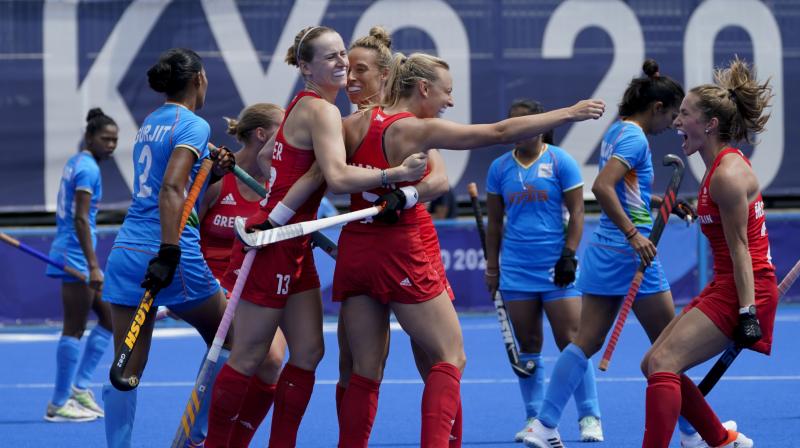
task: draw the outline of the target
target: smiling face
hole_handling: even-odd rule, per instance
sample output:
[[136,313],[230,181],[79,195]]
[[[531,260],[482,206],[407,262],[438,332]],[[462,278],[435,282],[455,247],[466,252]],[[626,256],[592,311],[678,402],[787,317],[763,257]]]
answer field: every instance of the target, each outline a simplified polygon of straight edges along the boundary
[[347,80],[348,58],[346,48],[340,35],[335,32],[325,32],[314,39],[311,43],[313,50],[313,58],[311,62],[299,61],[301,70],[306,79],[323,88],[334,88],[339,89],[345,87]]
[[702,112],[697,106],[698,98],[696,94],[690,92],[684,99],[680,107],[678,115],[673,123],[674,127],[683,138],[683,143],[682,147],[684,154],[688,156],[704,148],[707,137],[706,131],[711,123],[705,117]]
[[452,77],[447,69],[438,66],[435,70],[437,79],[433,81],[427,80],[419,80],[418,87],[421,99],[421,110],[424,115],[419,118],[428,118],[439,117],[444,113],[446,109],[454,106],[452,94],[453,89],[452,84]]
[[347,95],[351,103],[358,105],[365,105],[371,103],[376,103],[380,100],[383,84],[387,75],[388,70],[381,70],[378,64],[378,54],[373,50],[361,47],[357,47],[350,50],[348,56],[350,65],[349,66],[347,80]]

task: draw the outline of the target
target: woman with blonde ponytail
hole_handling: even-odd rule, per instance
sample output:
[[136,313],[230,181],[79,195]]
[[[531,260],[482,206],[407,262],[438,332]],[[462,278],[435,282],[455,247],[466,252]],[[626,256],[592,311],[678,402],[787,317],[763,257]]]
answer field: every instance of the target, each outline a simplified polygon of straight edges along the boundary
[[766,354],[770,353],[778,297],[775,270],[770,259],[764,207],[757,178],[744,154],[730,145],[739,141],[752,142],[754,135],[763,131],[769,116],[765,111],[772,95],[769,81],[759,84],[752,69],[737,57],[726,68],[715,71],[715,83],[694,87],[683,100],[674,126],[683,138],[683,151],[688,156],[698,152],[706,166],[706,172],[700,186],[697,211],[702,231],[709,238],[714,258],[714,275],[711,282],[664,330],[644,358],[642,366],[648,381],[646,400],[646,428],[643,447],[652,448],[667,447],[679,414],[685,417],[698,431],[709,446],[746,448],[754,446],[753,441],[735,430],[723,426],[694,383],[684,374],[685,370],[718,355],[731,343]]

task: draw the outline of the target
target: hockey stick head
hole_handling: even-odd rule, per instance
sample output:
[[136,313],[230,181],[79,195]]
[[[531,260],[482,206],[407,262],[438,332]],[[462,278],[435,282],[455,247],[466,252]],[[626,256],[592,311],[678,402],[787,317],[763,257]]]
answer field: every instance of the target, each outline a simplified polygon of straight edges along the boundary
[[257,240],[254,234],[247,232],[246,227],[246,219],[237,216],[234,221],[234,227],[236,235],[243,244],[247,248],[253,247],[257,245]]

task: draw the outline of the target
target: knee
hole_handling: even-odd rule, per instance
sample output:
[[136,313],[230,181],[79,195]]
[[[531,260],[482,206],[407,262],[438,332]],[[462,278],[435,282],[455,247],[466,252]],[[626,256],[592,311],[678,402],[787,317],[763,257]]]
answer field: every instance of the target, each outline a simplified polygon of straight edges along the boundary
[[279,350],[270,350],[258,369],[258,377],[264,382],[268,384],[275,384],[280,374],[282,365],[284,360],[284,353]]
[[522,334],[516,335],[520,345],[520,350],[526,353],[537,353],[541,352],[543,342],[543,338],[541,334],[536,332],[532,332],[528,334]]
[[564,329],[554,332],[554,336],[555,342],[560,351],[564,349],[570,343],[575,340],[578,332],[577,326]]
[[595,354],[601,350],[604,340],[601,338],[591,338],[583,337],[579,334],[572,342],[577,346],[583,351],[587,358],[591,358]]
[[306,370],[314,371],[324,355],[324,344],[321,339],[318,343],[308,346],[301,350],[292,351],[290,346],[290,360],[293,365]]
[[85,331],[86,327],[86,323],[69,323],[65,322],[62,331],[62,336],[73,337],[80,340]]
[[663,350],[658,349],[648,353],[643,359],[641,368],[644,375],[649,376],[657,372],[669,372],[678,373],[672,358],[669,353]]

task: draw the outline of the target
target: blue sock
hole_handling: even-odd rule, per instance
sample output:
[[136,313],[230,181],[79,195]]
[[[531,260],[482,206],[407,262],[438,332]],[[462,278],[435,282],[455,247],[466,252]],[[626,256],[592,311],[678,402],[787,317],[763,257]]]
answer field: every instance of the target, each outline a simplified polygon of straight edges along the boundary
[[535,418],[541,409],[544,396],[544,389],[545,371],[543,366],[541,353],[520,353],[519,358],[523,363],[531,360],[535,362],[536,367],[532,376],[526,378],[518,377],[519,384],[526,413],[526,419]]
[[678,421],[678,425],[681,432],[688,435],[692,435],[696,433],[698,431],[682,416],[680,416]]
[[546,427],[555,428],[559,423],[564,407],[584,377],[588,361],[582,350],[571,342],[561,353],[553,369],[549,386],[546,393],[544,402],[538,418]]
[[78,339],[70,336],[61,336],[58,343],[56,357],[56,374],[55,387],[51,401],[54,406],[63,406],[71,394],[70,386],[71,387],[77,366],[80,349],[80,343]]
[[123,392],[116,389],[111,384],[106,384],[103,388],[103,397],[105,412],[105,427],[107,444],[108,448],[131,448],[131,438],[135,415],[137,399],[137,389]]
[[200,442],[204,441],[207,435],[208,423],[208,418],[212,395],[211,388],[219,372],[228,360],[230,353],[227,349],[222,349],[215,365],[205,393],[197,413],[194,424],[191,429],[190,434],[191,441],[196,442]]
[[575,390],[574,396],[579,418],[588,416],[601,417],[596,385],[594,369],[591,360],[587,360],[587,367],[582,380]]
[[74,384],[77,389],[83,390],[88,388],[96,368],[105,351],[108,346],[112,336],[111,332],[97,324],[91,332],[87,339],[86,346],[76,374]]

